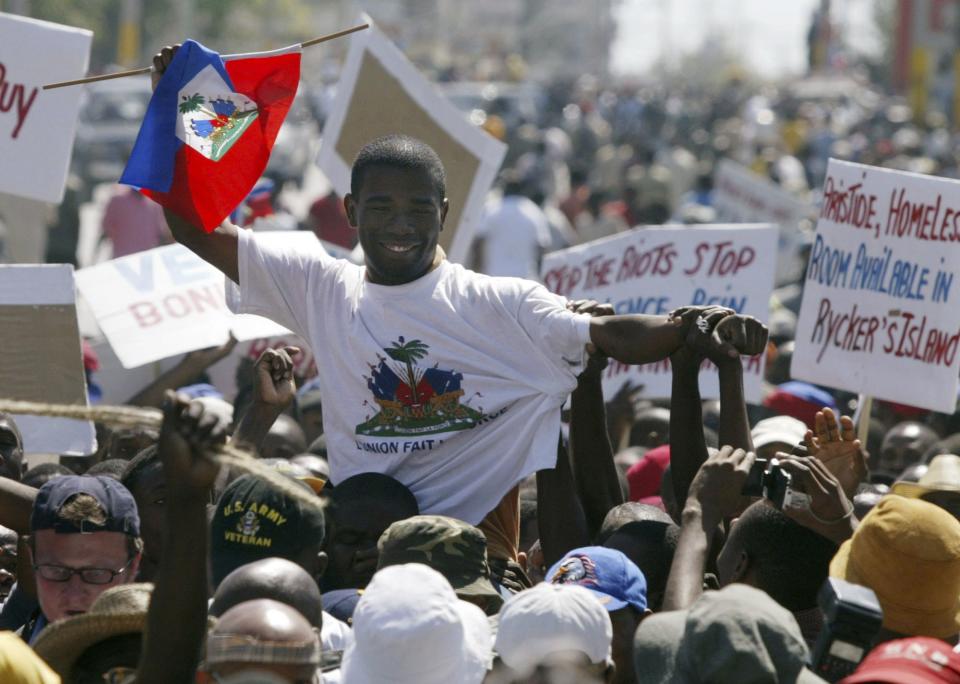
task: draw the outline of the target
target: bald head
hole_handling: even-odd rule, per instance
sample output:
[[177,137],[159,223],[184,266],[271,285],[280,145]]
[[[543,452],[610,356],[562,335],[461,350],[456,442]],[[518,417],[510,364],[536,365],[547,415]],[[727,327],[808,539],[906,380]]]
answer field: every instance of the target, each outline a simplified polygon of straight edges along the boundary
[[295,563],[281,558],[267,558],[241,566],[227,575],[217,588],[210,611],[214,617],[220,617],[237,605],[259,599],[270,599],[294,608],[314,627],[320,629],[322,622],[322,608],[321,595],[317,584],[305,570]]
[[213,636],[232,635],[248,636],[258,641],[277,642],[307,642],[316,636],[312,627],[300,612],[290,606],[271,599],[257,599],[237,604],[224,612],[211,632]]
[[927,451],[937,442],[939,438],[936,432],[926,425],[913,421],[906,421],[897,424],[887,432],[882,442],[879,455],[876,459],[871,458],[871,469],[876,469],[886,474],[895,476],[911,465],[921,461]]
[[626,502],[611,509],[606,515],[599,531],[597,540],[598,544],[604,544],[608,538],[628,523],[648,521],[673,524],[673,519],[663,510],[654,506],[637,502]]
[[[225,611],[208,635],[204,668],[216,680],[250,672],[269,673],[289,681],[313,681],[321,654],[318,634],[303,615],[292,607],[270,599],[258,599],[238,604]],[[245,637],[241,641],[235,637]]]
[[284,458],[288,459],[307,450],[307,441],[303,430],[294,418],[282,413],[273,424],[263,441],[259,450],[261,457],[266,458]]

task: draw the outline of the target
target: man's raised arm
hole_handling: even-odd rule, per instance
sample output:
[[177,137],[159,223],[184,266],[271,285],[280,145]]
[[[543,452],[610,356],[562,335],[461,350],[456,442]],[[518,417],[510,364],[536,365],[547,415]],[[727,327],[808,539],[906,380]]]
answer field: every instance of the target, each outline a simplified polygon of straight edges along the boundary
[[[226,220],[211,233],[206,234],[179,216],[164,208],[164,212],[169,229],[175,240],[221,271],[234,282],[239,284],[238,251],[238,228]],[[180,46],[165,46],[153,59],[152,85],[154,89],[171,62],[175,53]]]

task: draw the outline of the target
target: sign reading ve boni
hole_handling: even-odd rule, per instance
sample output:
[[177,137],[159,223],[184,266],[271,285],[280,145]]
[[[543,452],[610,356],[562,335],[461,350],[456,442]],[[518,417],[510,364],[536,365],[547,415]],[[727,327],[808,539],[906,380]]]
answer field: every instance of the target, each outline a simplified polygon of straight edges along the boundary
[[950,413],[955,410],[960,366],[960,308],[953,296],[954,277],[960,266],[960,182],[830,160],[823,192],[823,204],[809,261],[791,371],[795,378],[918,407]]
[[0,161],[0,191],[46,202],[58,203],[62,200],[74,139],[83,88],[75,87],[43,91],[42,84],[83,77],[86,73],[92,36],[92,31],[0,13]]
[[[544,258],[541,274],[547,289],[571,299],[589,299],[612,304],[617,314],[666,314],[680,306],[713,304],[726,306],[765,322],[768,317],[777,249],[777,227],[769,224],[756,225],[743,224],[715,226],[640,228],[549,254]],[[643,396],[657,398],[671,396],[672,380],[669,360],[647,365],[631,366],[611,360],[604,374],[604,394],[610,398],[627,380],[644,385]],[[747,400],[760,401],[762,391],[763,360],[761,355],[744,360],[744,383]],[[719,385],[715,366],[707,363],[701,378],[701,393],[704,398],[719,397]]]

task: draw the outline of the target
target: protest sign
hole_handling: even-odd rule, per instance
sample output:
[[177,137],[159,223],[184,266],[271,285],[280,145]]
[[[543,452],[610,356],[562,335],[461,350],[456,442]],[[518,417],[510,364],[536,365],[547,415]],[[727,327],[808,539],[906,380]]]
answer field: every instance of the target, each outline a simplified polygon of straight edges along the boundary
[[[250,315],[233,315],[226,307],[223,274],[178,243],[131,255],[80,270],[77,274],[78,289],[124,368],[130,368],[185,352],[223,344],[231,331],[240,341],[289,334],[286,329],[264,318]],[[263,239],[295,244],[299,250],[320,250],[320,244],[312,233],[299,231],[261,233]]]
[[[544,258],[541,274],[547,289],[571,299],[590,299],[612,304],[617,314],[665,314],[678,307],[689,305],[723,305],[766,322],[773,283],[777,237],[777,226],[765,224],[683,227],[640,228],[550,254]],[[669,361],[632,367],[611,360],[604,374],[604,393],[609,397],[627,381],[644,385],[643,396],[657,398],[671,396],[671,375]],[[752,401],[760,400],[764,358],[757,356],[744,361],[744,382],[747,398]],[[719,389],[715,366],[702,374],[701,393],[706,398],[717,398]]]
[[43,91],[41,85],[54,81],[78,78],[86,75],[92,35],[90,31],[8,14],[0,13],[0,161],[0,191],[56,204],[62,200],[73,144],[83,88],[71,88]]
[[960,307],[951,299],[955,273],[960,269],[960,182],[830,160],[823,192],[823,202],[808,265],[791,371],[794,378],[950,414],[955,411],[960,365]]
[[776,283],[781,284],[795,281],[801,277],[803,266],[800,249],[804,241],[804,235],[800,227],[802,222],[811,221],[815,212],[811,204],[802,202],[777,184],[728,159],[722,159],[718,165],[714,182],[713,200],[719,221],[738,223],[769,222],[779,225],[779,230]]
[[467,257],[476,222],[481,214],[485,199],[506,151],[506,146],[470,123],[454,105],[438,93],[395,46],[375,28],[351,36],[350,50],[337,87],[337,97],[325,127],[317,163],[338,193],[343,196],[350,191],[350,170],[353,160],[363,145],[377,137],[389,134],[406,134],[426,142],[439,154],[447,173],[447,191],[450,207],[439,242],[451,260],[461,262]]
[[[87,406],[86,383],[75,301],[73,270],[70,265],[0,265],[0,339],[4,352],[0,357],[0,375],[3,379],[2,395],[6,399]],[[17,415],[15,419],[23,437],[25,452],[85,455],[96,449],[93,423],[59,418]]]

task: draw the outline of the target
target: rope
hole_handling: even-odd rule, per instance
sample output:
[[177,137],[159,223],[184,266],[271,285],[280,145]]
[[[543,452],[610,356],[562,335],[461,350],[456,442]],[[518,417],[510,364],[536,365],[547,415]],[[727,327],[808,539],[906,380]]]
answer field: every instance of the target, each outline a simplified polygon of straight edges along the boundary
[[[163,416],[159,409],[122,406],[96,406],[70,405],[0,399],[0,412],[93,421],[115,427],[144,427],[160,430]],[[227,443],[213,447],[207,455],[222,466],[236,469],[265,480],[285,495],[311,508],[323,510],[324,501],[309,490],[262,463],[250,452]]]

